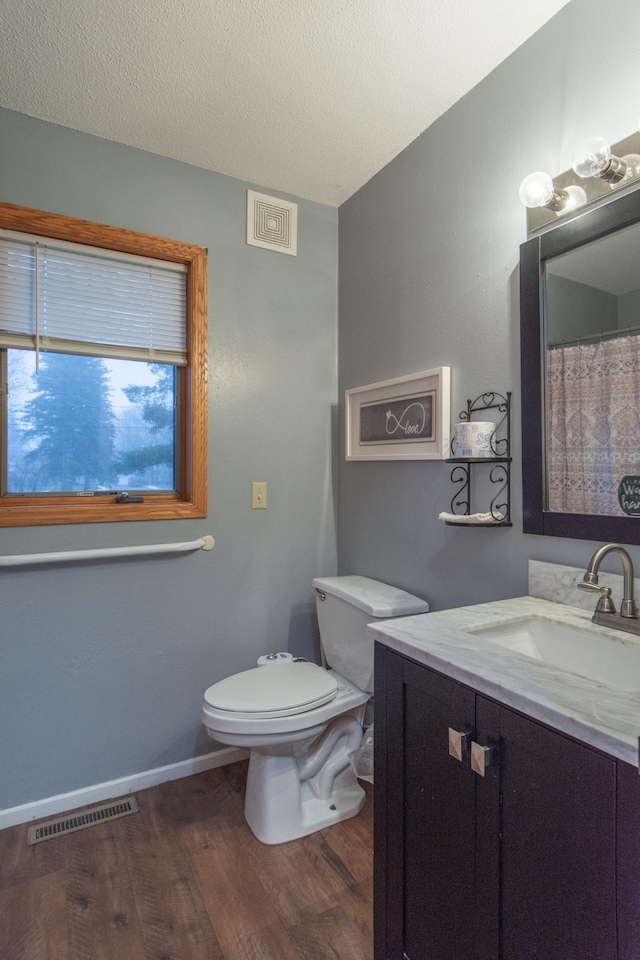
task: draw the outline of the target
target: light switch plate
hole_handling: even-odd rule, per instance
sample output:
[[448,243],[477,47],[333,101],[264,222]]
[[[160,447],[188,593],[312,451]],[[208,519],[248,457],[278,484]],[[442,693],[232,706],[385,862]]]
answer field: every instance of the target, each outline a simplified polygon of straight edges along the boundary
[[252,482],[251,487],[251,509],[266,509],[267,505],[267,483],[266,482]]

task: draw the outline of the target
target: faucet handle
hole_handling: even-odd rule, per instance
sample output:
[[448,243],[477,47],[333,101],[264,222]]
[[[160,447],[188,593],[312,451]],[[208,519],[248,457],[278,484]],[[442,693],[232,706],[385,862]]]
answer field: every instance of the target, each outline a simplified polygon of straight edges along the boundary
[[608,586],[604,586],[599,588],[600,594],[600,598],[597,603],[595,608],[596,612],[616,614],[615,604],[611,598],[612,589]]

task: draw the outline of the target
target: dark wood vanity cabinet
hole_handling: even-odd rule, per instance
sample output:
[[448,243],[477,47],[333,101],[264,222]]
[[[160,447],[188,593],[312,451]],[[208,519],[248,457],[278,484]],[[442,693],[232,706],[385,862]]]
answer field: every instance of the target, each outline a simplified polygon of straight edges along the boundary
[[[375,960],[640,960],[640,780],[636,770],[512,710],[377,643],[376,659],[375,796]],[[466,736],[461,761],[449,754],[449,730]],[[486,760],[485,776],[473,771],[470,760],[472,741],[477,761]]]

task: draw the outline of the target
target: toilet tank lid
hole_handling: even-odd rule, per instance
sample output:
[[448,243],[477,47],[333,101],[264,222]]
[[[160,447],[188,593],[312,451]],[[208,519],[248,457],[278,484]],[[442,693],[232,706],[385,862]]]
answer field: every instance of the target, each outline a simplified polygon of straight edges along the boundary
[[351,603],[373,617],[386,618],[424,613],[429,610],[429,603],[400,589],[378,581],[356,575],[323,578],[314,578],[313,583],[314,588],[340,598]]

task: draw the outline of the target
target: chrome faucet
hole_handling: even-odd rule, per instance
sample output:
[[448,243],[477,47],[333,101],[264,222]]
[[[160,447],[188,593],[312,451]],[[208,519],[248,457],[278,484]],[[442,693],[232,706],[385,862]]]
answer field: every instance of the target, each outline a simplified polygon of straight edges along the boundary
[[[593,616],[592,621],[612,628],[640,634],[640,622],[634,596],[634,570],[631,558],[625,548],[618,544],[610,543],[599,547],[594,553],[590,560],[582,581],[577,584],[579,589],[600,594]],[[623,596],[620,613],[618,614],[611,596],[611,587],[599,587],[598,572],[602,560],[611,552],[617,553],[621,559],[624,577]]]

